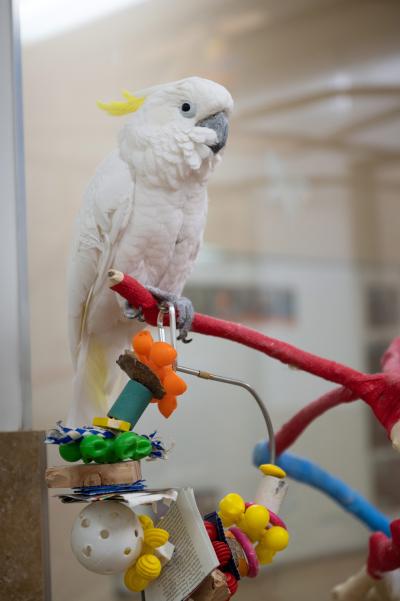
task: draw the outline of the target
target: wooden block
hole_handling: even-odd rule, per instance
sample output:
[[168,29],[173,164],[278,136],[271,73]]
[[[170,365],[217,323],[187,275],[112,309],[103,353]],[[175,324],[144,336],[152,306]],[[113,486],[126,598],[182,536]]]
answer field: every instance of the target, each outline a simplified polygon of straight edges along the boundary
[[46,470],[46,481],[48,488],[73,488],[89,486],[99,486],[121,484],[132,484],[142,478],[140,463],[139,461],[129,461],[110,464],[78,464],[70,466],[63,466],[51,467]]
[[202,583],[187,601],[226,601],[231,597],[230,592],[227,586],[225,578],[222,572],[218,570],[214,570]]

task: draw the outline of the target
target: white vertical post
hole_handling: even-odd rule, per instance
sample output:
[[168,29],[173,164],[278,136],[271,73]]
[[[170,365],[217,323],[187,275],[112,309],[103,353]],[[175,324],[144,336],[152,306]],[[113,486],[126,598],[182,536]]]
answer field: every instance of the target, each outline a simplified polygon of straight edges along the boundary
[[22,98],[20,47],[18,15],[16,2],[12,0],[0,0],[0,258],[0,430],[15,430],[31,428],[32,422],[30,378],[29,327],[27,261],[26,220],[24,170]]

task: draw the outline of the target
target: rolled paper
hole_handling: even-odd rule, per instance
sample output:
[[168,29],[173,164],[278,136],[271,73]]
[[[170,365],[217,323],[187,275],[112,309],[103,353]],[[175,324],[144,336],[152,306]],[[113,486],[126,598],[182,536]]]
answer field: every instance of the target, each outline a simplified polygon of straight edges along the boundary
[[276,514],[278,514],[287,491],[288,485],[287,481],[284,479],[269,475],[265,475],[262,479],[254,499],[254,503],[263,505]]
[[108,417],[129,422],[133,427],[138,421],[149,404],[152,397],[152,392],[147,388],[138,382],[130,380],[126,385],[119,396],[110,409],[108,413]]

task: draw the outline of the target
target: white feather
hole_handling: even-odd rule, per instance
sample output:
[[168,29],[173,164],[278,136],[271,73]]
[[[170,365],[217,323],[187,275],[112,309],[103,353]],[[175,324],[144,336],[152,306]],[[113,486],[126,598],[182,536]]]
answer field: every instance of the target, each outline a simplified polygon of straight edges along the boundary
[[[180,294],[200,247],[207,214],[207,178],[220,157],[208,147],[216,141],[216,133],[208,128],[195,126],[197,121],[222,110],[229,113],[233,101],[225,88],[207,80],[189,78],[175,83],[150,89],[143,105],[130,119],[119,134],[119,150],[114,151],[101,163],[87,189],[76,225],[68,274],[68,302],[70,347],[75,368],[74,397],[68,420],[69,425],[89,424],[95,415],[104,415],[118,392],[120,371],[115,362],[119,354],[128,346],[131,335],[140,328],[137,322],[130,322],[123,317],[121,299],[107,287],[107,272],[112,267],[137,278],[143,285],[151,285],[176,294]],[[197,104],[196,120],[183,119],[178,107],[186,98]]]

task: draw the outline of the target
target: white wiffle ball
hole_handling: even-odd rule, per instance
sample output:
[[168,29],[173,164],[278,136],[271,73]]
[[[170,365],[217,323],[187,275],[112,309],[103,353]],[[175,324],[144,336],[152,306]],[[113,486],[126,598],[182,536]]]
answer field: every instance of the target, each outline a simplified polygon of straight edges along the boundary
[[93,501],[79,513],[73,525],[71,533],[71,544],[74,555],[83,566],[91,571],[102,574],[111,574],[123,572],[139,557],[143,543],[143,528],[136,514],[124,504],[114,501]]

